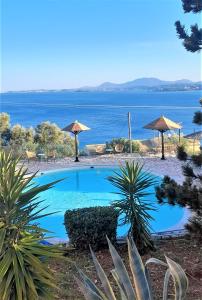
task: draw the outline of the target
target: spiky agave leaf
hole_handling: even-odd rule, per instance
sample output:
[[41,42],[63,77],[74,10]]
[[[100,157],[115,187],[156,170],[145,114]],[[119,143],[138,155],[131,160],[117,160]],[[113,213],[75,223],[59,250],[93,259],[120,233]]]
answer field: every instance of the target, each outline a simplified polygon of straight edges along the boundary
[[85,297],[86,300],[109,300],[113,299],[130,300],[152,300],[153,298],[152,291],[148,277],[148,271],[147,266],[151,263],[159,264],[167,268],[164,280],[163,296],[163,300],[168,300],[168,285],[170,277],[172,275],[175,286],[175,300],[184,300],[187,291],[188,283],[186,275],[182,268],[177,263],[166,257],[167,263],[155,258],[150,258],[144,266],[133,239],[128,240],[129,262],[133,277],[134,287],[132,284],[125,266],[118,253],[109,240],[108,239],[109,248],[115,268],[112,272],[113,277],[117,283],[120,294],[117,299],[112,291],[112,287],[104,271],[98,261],[93,252],[91,251],[97,272],[102,284],[105,288],[106,295],[99,289],[95,285],[80,269],[79,272],[81,280],[76,278],[77,283]]
[[105,292],[109,300],[116,300],[113,290],[107,277],[103,269],[97,259],[90,246],[90,249],[94,264],[98,275],[101,282]]
[[[115,268],[114,272],[116,273],[118,278],[119,278],[120,283],[123,288],[124,292],[128,299],[137,299],[137,296],[132,284],[129,276],[123,261],[116,250],[112,244],[109,239],[107,239],[111,256],[114,264]],[[148,298],[147,300],[149,300]]]
[[[107,296],[98,288],[96,286],[92,280],[87,276],[79,269],[78,269],[80,277],[83,283],[81,287],[85,289],[88,295],[88,299],[90,300],[97,299],[108,300]],[[96,297],[98,298],[95,298]]]
[[163,300],[167,300],[168,296],[168,286],[170,277],[171,273],[170,275],[170,271],[168,268],[165,274],[164,280],[163,293]]
[[184,271],[181,266],[171,259],[166,256],[166,260],[169,268],[170,273],[173,279],[175,288],[175,300],[184,300],[186,296],[186,294],[188,287],[188,280],[186,275]]
[[127,240],[128,245],[129,261],[131,272],[132,272],[135,289],[137,296],[137,300],[152,300],[151,290],[150,289],[145,272],[145,268],[137,249],[133,240],[131,238],[129,242],[129,240]]
[[166,256],[165,255],[166,261],[167,263],[155,258],[151,258],[146,261],[145,265],[146,267],[151,263],[159,264],[166,267],[167,269],[165,274],[163,292],[163,300],[167,300],[168,298],[168,285],[170,277],[172,276],[175,288],[175,300],[181,300],[185,299],[187,290],[188,288],[188,280],[186,275],[182,267],[171,259]]
[[116,271],[114,270],[111,271],[113,277],[116,282],[118,286],[121,298],[121,300],[127,300],[127,296],[125,292],[124,287]]

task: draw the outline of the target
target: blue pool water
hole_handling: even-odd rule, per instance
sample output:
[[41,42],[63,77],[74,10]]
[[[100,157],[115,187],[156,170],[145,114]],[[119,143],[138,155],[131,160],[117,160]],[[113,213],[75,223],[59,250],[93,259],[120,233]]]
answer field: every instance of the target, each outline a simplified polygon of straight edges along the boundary
[[[42,193],[40,197],[44,200],[43,206],[49,206],[45,209],[44,213],[57,212],[53,215],[45,217],[39,221],[42,227],[51,231],[54,232],[53,236],[62,239],[67,238],[64,225],[64,214],[67,209],[71,209],[96,206],[108,206],[112,201],[117,199],[118,195],[114,194],[116,190],[106,179],[109,175],[112,175],[114,169],[110,168],[88,168],[86,169],[68,170],[49,172],[39,176],[34,181],[39,184],[45,184],[63,178],[64,180],[56,184],[55,187]],[[162,206],[158,205],[154,193],[154,187],[150,187],[150,191],[152,194],[148,196],[146,200],[148,200],[156,206],[157,211],[153,211],[152,214],[155,220],[151,222],[152,231],[163,231],[173,226],[179,222],[183,215],[183,210],[177,207],[171,207],[166,205]],[[121,236],[127,233],[128,226],[119,226],[117,234]]]

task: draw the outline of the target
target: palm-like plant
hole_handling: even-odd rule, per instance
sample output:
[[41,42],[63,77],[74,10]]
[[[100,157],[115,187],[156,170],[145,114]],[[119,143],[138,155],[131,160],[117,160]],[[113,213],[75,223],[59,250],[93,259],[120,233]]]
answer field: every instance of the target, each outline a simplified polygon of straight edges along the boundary
[[32,181],[36,174],[27,177],[27,168],[19,165],[19,158],[13,158],[11,153],[7,154],[0,151],[0,300],[30,300],[47,299],[51,298],[48,289],[53,286],[53,278],[47,264],[48,257],[61,257],[61,253],[57,247],[41,245],[42,235],[47,231],[33,224],[40,218],[46,216],[40,213],[44,210],[38,207],[42,201],[37,199],[39,193],[52,187],[56,182],[40,186],[36,185]]
[[111,204],[118,210],[122,220],[122,224],[130,224],[129,234],[133,237],[136,244],[140,253],[142,254],[148,250],[154,248],[150,233],[150,228],[149,221],[153,219],[149,212],[154,209],[151,203],[144,198],[149,195],[148,188],[155,184],[155,178],[150,174],[144,171],[143,170],[143,166],[137,163],[131,162],[133,163],[126,162],[125,166],[121,166],[118,171],[114,171],[114,175],[107,178],[119,191],[115,193],[121,196],[121,199],[115,201]]
[[148,265],[151,263],[159,264],[167,268],[164,279],[163,296],[162,300],[167,300],[171,298],[168,295],[168,289],[170,278],[171,276],[174,282],[175,292],[174,300],[183,300],[185,299],[188,286],[188,280],[184,271],[179,264],[178,264],[166,256],[166,263],[155,258],[151,258],[146,261],[145,266],[143,263],[133,240],[128,241],[128,245],[129,263],[132,275],[132,281],[123,262],[123,261],[109,240],[108,241],[110,253],[114,264],[115,269],[111,271],[114,279],[118,287],[118,291],[119,295],[116,296],[110,283],[103,269],[92,250],[91,251],[95,267],[103,288],[104,292],[98,288],[90,278],[88,278],[80,269],[79,272],[80,278],[76,278],[78,284],[86,300],[114,300],[118,299],[125,300],[152,300],[154,295],[151,286],[148,270]]

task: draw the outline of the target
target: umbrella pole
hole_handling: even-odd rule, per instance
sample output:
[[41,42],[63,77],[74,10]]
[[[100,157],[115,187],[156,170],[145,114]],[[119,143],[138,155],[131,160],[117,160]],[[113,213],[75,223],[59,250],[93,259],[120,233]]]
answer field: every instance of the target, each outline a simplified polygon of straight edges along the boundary
[[164,160],[165,160],[164,149],[164,131],[161,131],[161,135],[162,149],[162,155],[161,159]]
[[179,132],[179,146],[181,142],[181,130],[180,128],[178,134]]
[[75,133],[75,162],[79,162],[78,155],[78,133]]
[[193,156],[195,153],[195,139],[194,137],[193,148]]

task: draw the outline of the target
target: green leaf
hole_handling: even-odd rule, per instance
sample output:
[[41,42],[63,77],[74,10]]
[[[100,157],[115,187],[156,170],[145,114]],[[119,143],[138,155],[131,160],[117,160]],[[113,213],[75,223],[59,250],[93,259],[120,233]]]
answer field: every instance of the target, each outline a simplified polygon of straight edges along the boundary
[[165,274],[164,280],[163,295],[163,300],[167,300],[168,298],[167,299],[168,295],[168,287],[169,279],[171,274],[169,269],[168,268]]
[[[113,277],[115,280],[118,286],[121,297],[121,300],[126,300],[128,299],[125,293],[123,285],[121,282],[121,281],[116,271],[114,270],[111,271],[111,272],[113,276]],[[137,298],[133,299],[136,300],[136,299]]]
[[185,299],[187,290],[188,288],[188,280],[186,275],[184,271],[181,266],[166,256],[166,260],[169,267],[169,269],[173,279],[175,287],[175,300],[181,300]]
[[109,300],[116,300],[113,290],[107,277],[103,269],[99,263],[94,253],[90,247],[90,249],[91,253],[96,270],[101,282],[107,296]]
[[1,228],[0,231],[0,256],[2,251],[4,244],[4,242],[6,234],[6,228]]
[[145,272],[145,268],[142,261],[134,242],[133,242],[132,238],[130,242],[128,239],[128,243],[129,261],[130,266],[133,276],[133,278],[136,292],[138,300],[152,300],[151,293],[147,280]]
[[[124,289],[124,293],[127,295],[128,299],[136,299],[136,295],[130,280],[128,273],[124,264],[121,258],[111,243],[109,239],[107,239],[109,247],[110,252],[112,257],[115,268],[115,271],[119,279],[119,281],[121,285]],[[147,300],[149,300],[148,298]]]
[[53,257],[62,258],[62,252],[57,246],[51,247],[38,244],[42,239],[43,235],[46,231],[30,222],[43,217],[41,206],[44,201],[38,200],[40,193],[50,188],[59,181],[57,181],[41,186],[36,185],[31,182],[36,174],[26,178],[27,170],[23,165],[18,167],[19,159],[14,158],[11,154],[0,151],[0,217],[0,299],[5,300],[15,299],[22,300],[26,300],[51,299],[51,294],[49,291],[51,287],[55,287],[53,277],[51,272],[47,265],[48,258]]
[[90,279],[79,269],[78,269],[80,277],[82,280],[84,284],[88,289],[89,292],[91,296],[96,296],[103,300],[108,300],[107,298],[101,290],[96,287],[96,286],[91,279]]

